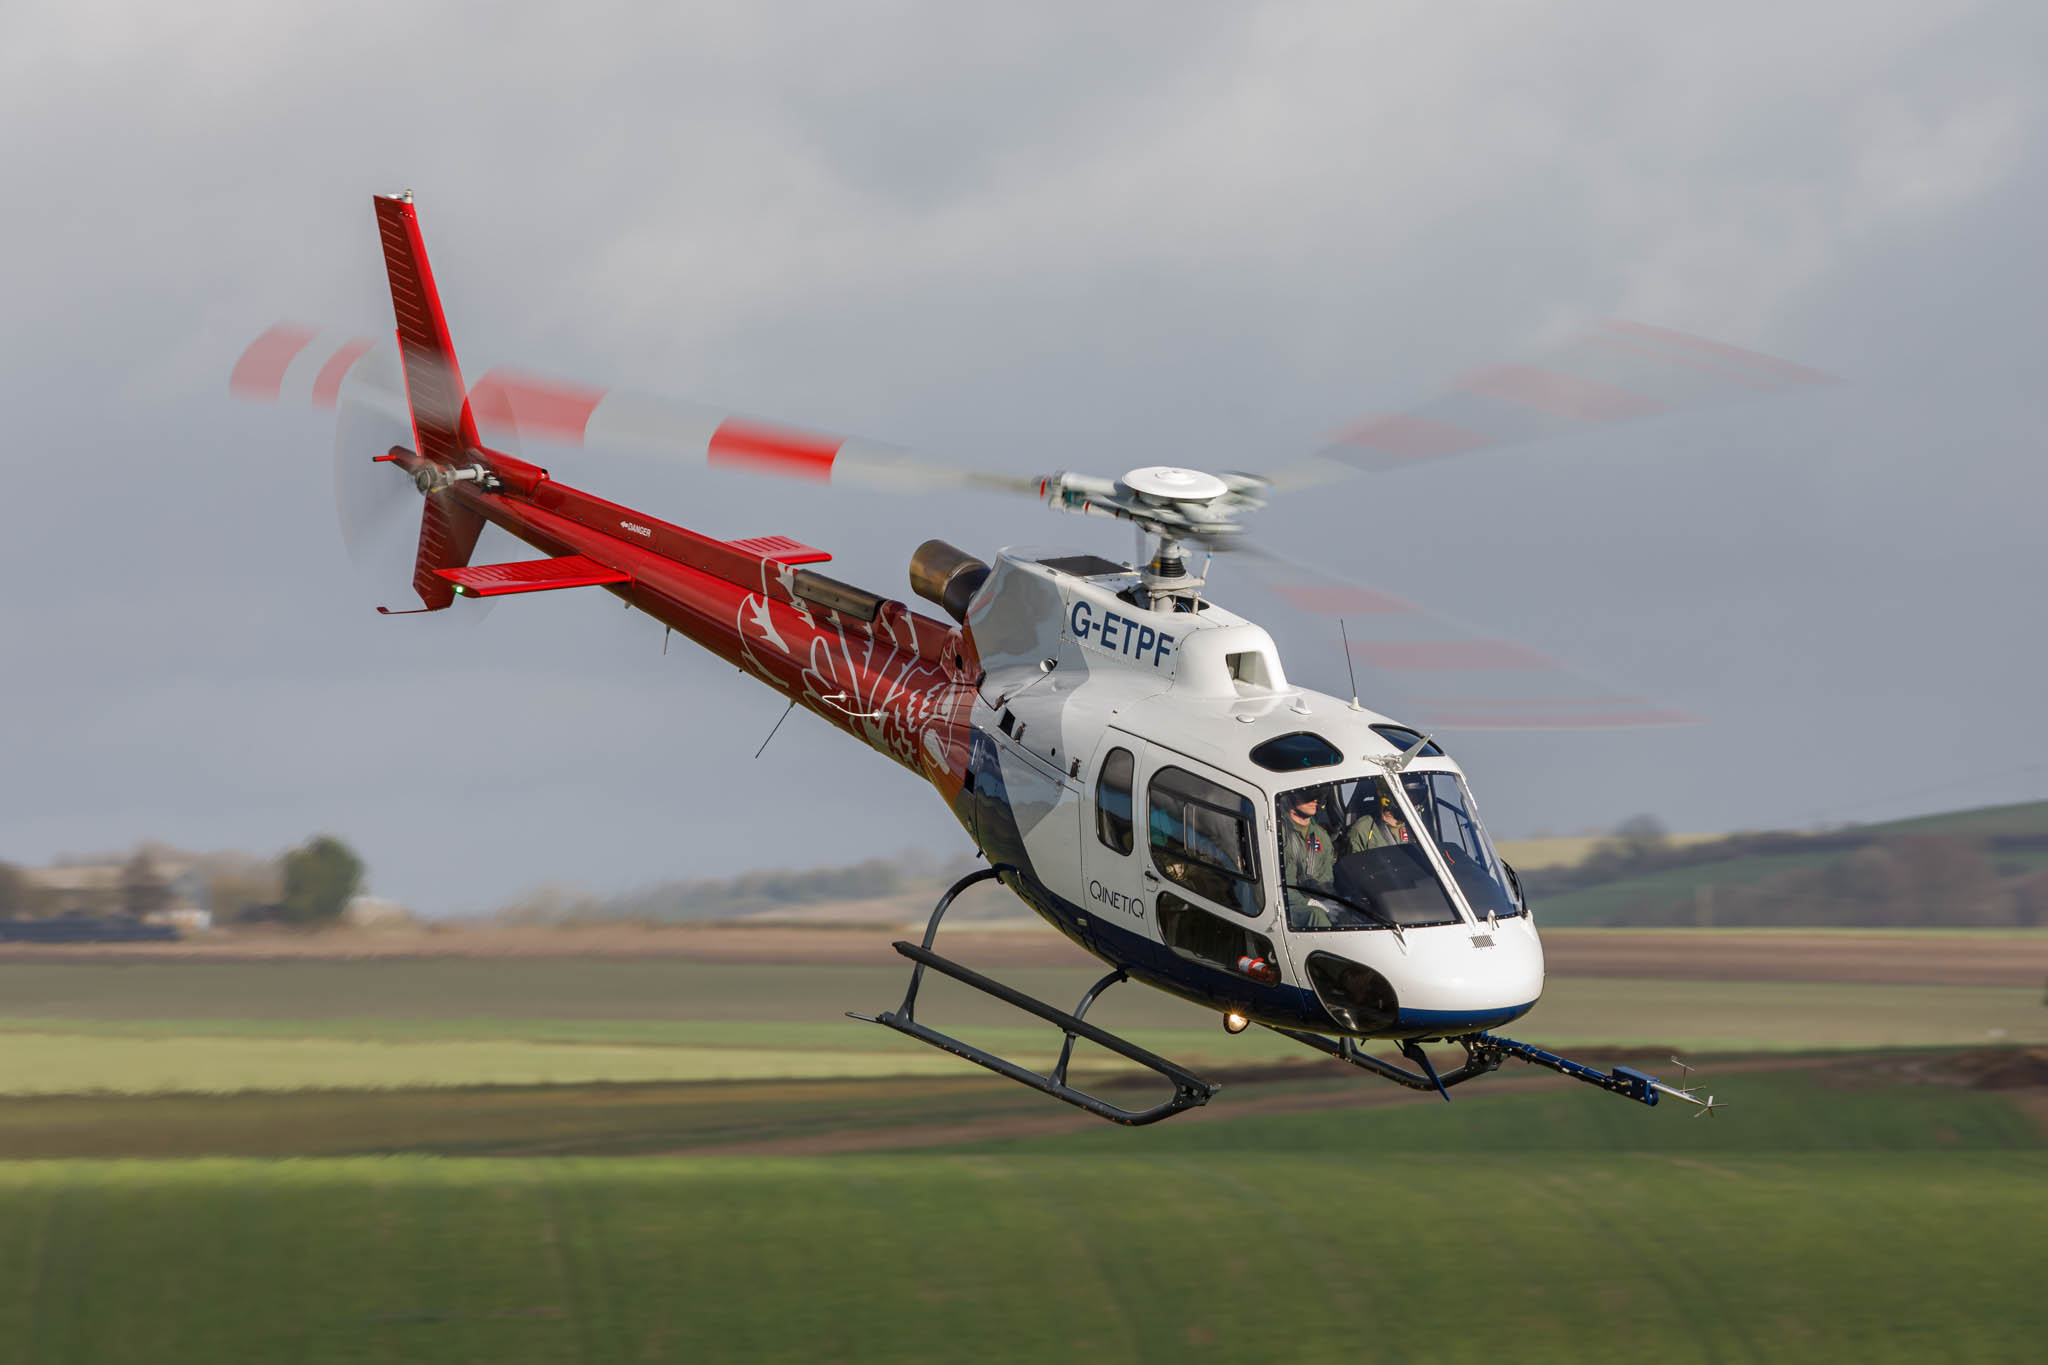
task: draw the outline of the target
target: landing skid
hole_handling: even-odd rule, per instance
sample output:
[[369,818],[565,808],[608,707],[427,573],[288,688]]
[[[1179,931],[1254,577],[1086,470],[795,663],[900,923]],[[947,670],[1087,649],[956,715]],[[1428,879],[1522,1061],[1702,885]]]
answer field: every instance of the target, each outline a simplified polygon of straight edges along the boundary
[[[915,964],[901,1007],[873,1017],[850,1012],[848,1017],[883,1025],[1111,1121],[1134,1126],[1156,1122],[1205,1103],[1220,1089],[1172,1062],[1088,1022],[1082,1017],[1106,989],[1128,978],[1122,968],[1115,969],[1093,985],[1070,1014],[935,953],[932,947],[941,918],[956,896],[972,885],[998,877],[1009,868],[991,866],[962,878],[951,887],[936,905],[921,944],[897,941],[893,947]],[[1042,1074],[930,1028],[913,1017],[916,997],[927,967],[1059,1027],[1065,1035],[1059,1059],[1049,1074]],[[1172,1097],[1142,1110],[1128,1110],[1068,1084],[1068,1072],[1076,1039],[1082,1037],[1154,1072],[1174,1085]]]
[[1335,1038],[1278,1027],[1275,1031],[1371,1073],[1413,1089],[1436,1092],[1449,1101],[1448,1087],[1498,1069],[1503,1059],[1511,1056],[1652,1107],[1663,1095],[1698,1106],[1700,1115],[1712,1116],[1717,1102],[1712,1094],[1702,1099],[1689,1089],[1671,1086],[1644,1072],[1620,1065],[1606,1072],[1519,1041],[1488,1033],[1474,1033],[1452,1039],[1466,1050],[1466,1061],[1454,1070],[1439,1074],[1417,1042],[1404,1039],[1399,1045],[1401,1053],[1420,1068],[1414,1072],[1367,1054],[1354,1037]]

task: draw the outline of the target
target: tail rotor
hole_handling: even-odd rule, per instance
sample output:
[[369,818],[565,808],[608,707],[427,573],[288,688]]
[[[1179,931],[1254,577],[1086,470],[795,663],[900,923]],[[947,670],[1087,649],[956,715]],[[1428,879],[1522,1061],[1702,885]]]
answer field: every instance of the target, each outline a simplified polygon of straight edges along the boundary
[[[401,614],[396,606],[413,595],[422,524],[429,512],[426,501],[440,496],[445,486],[410,475],[388,455],[394,449],[413,449],[414,433],[396,347],[387,341],[368,350],[350,368],[336,395],[337,426],[332,462],[336,511],[342,544],[368,599],[387,614]],[[473,625],[489,613],[490,602],[471,600],[462,609],[462,618]],[[439,473],[438,467],[428,467],[421,474]]]

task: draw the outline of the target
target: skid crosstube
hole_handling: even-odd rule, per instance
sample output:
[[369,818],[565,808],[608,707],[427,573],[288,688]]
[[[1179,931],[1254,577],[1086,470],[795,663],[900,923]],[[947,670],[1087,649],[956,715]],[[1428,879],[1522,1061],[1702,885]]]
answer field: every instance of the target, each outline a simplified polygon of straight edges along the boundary
[[[937,902],[920,945],[899,941],[893,947],[915,964],[900,1008],[873,1017],[849,1012],[849,1017],[883,1025],[1108,1120],[1130,1126],[1149,1124],[1206,1103],[1219,1089],[1175,1064],[1081,1018],[1106,989],[1129,978],[1119,966],[1092,985],[1071,1014],[937,954],[932,948],[941,920],[955,898],[972,885],[1016,874],[1008,865],[991,865],[960,878]],[[914,1006],[925,969],[929,968],[1058,1026],[1065,1035],[1059,1059],[1047,1076],[940,1032],[914,1019]],[[1171,1098],[1144,1110],[1127,1110],[1066,1083],[1076,1038],[1084,1038],[1148,1069],[1174,1085]]]
[[[1092,985],[1071,1014],[936,954],[932,947],[941,921],[954,899],[970,886],[1016,873],[1008,865],[993,865],[962,876],[937,902],[920,945],[899,941],[893,947],[915,964],[900,1008],[874,1017],[851,1012],[848,1017],[883,1025],[1109,1120],[1131,1126],[1149,1124],[1206,1103],[1219,1089],[1175,1064],[1081,1018],[1105,989],[1129,978],[1119,966]],[[914,1018],[914,1006],[925,969],[929,968],[1060,1027],[1065,1035],[1060,1057],[1049,1075],[1039,1073],[930,1028]],[[1076,1038],[1085,1038],[1160,1075],[1175,1086],[1172,1097],[1142,1111],[1125,1109],[1067,1084],[1067,1074]]]
[[[929,968],[1060,1027],[1066,1036],[1059,1061],[1050,1075],[1041,1074],[933,1029],[912,1017],[916,979],[902,1009],[875,1016],[850,1015],[883,1025],[1111,1121],[1131,1126],[1153,1123],[1206,1103],[1220,1087],[1203,1081],[1175,1063],[1084,1020],[946,958],[926,947],[898,940],[893,947],[921,968]],[[1067,1084],[1066,1074],[1075,1038],[1085,1038],[1160,1075],[1175,1087],[1172,1097],[1148,1109],[1128,1110]],[[1097,982],[1080,1004],[1083,1011],[1105,988],[1127,978],[1120,968]]]

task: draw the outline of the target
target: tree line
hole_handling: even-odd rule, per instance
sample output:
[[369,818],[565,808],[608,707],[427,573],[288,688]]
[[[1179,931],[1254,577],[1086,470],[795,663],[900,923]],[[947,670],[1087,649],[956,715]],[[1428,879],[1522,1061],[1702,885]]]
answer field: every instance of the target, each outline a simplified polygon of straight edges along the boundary
[[186,902],[211,913],[216,924],[269,921],[297,927],[315,927],[336,922],[363,886],[366,869],[361,857],[343,839],[323,834],[270,858],[240,853],[186,854],[161,844],[145,843],[126,855],[94,855],[56,860],[66,870],[102,868],[108,870],[88,892],[71,889],[48,869],[29,868],[0,859],[0,918],[33,918],[66,913],[124,915],[139,919]]

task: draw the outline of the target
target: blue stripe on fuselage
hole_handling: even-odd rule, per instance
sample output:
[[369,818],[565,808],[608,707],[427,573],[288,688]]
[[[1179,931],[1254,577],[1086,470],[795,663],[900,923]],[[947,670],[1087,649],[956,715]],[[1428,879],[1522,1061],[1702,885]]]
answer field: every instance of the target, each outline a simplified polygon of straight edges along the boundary
[[1396,1022],[1397,1029],[1418,1036],[1454,1036],[1499,1027],[1525,1015],[1537,1003],[1533,1000],[1524,1004],[1487,1011],[1437,1011],[1400,1008]]

